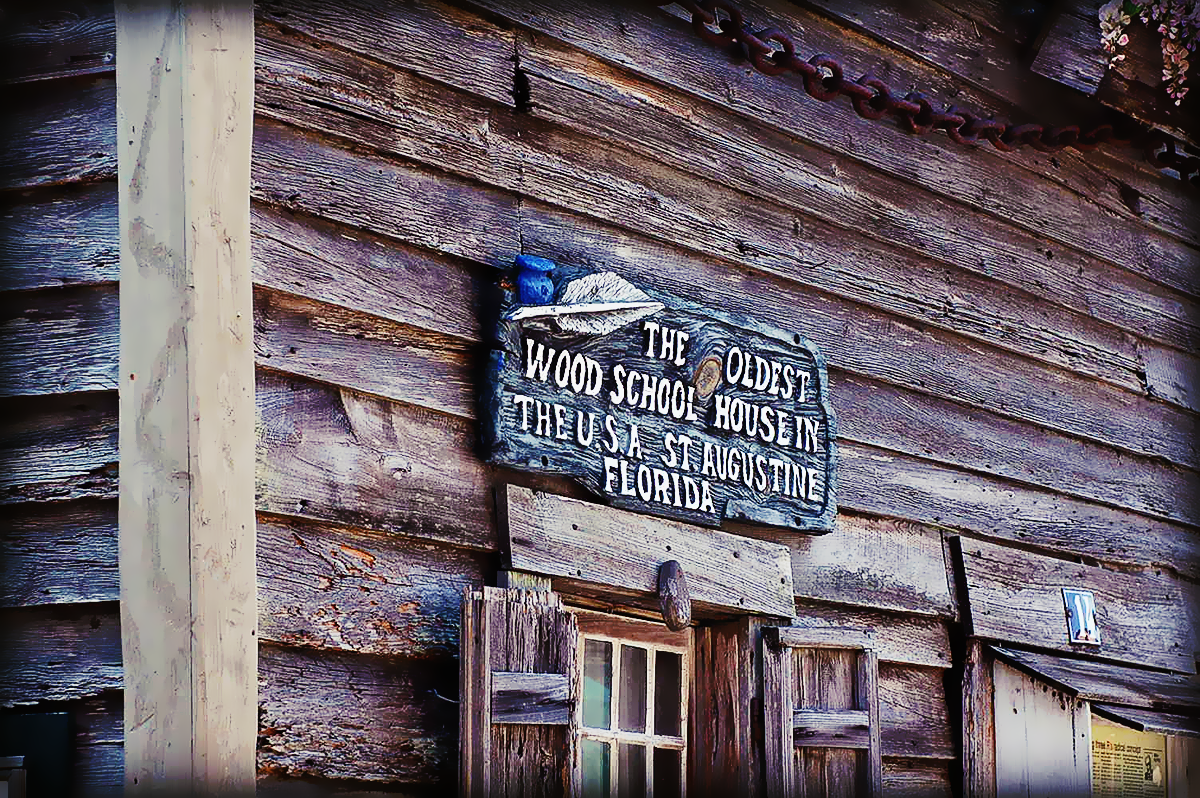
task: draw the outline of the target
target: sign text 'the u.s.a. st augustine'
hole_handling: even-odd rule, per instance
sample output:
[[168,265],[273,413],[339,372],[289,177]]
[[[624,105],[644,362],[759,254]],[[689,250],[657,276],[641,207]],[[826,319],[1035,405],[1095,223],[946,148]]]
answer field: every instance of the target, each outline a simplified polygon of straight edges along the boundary
[[492,462],[514,468],[572,477],[616,507],[717,527],[726,519],[787,527],[817,534],[831,530],[836,513],[836,425],[829,403],[824,358],[803,336],[729,314],[705,311],[685,301],[648,293],[613,272],[589,272],[534,257],[520,256],[514,280],[504,280],[484,411],[484,438]]

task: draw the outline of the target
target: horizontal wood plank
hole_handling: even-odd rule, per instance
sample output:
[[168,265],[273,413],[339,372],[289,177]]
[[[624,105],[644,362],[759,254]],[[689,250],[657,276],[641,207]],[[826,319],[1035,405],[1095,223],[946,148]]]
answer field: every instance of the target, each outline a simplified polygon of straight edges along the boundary
[[116,85],[113,76],[101,76],[82,82],[70,81],[5,88],[8,142],[21,142],[20,146],[7,146],[0,153],[0,190],[69,183],[116,179]]
[[6,204],[0,212],[0,290],[31,289],[116,281],[119,276],[119,252],[116,184],[107,181],[66,191],[39,191],[22,201]]
[[117,508],[114,500],[55,503],[51,505],[32,503],[17,505],[0,514],[0,608],[50,604],[65,604],[119,600],[117,564]]
[[1089,95],[1095,94],[1108,68],[1108,60],[1101,47],[1099,17],[1089,9],[1063,8],[1049,24],[1046,34],[1030,67],[1032,71]]
[[903,521],[855,515],[842,506],[834,531],[822,536],[802,535],[756,527],[737,527],[738,533],[783,544],[790,550],[794,589],[798,599],[825,601],[926,615],[953,615],[939,531]]
[[950,768],[947,763],[938,761],[885,758],[883,764],[883,783],[885,795],[897,798],[951,798],[955,793],[951,785]]
[[45,607],[4,610],[0,625],[0,708],[51,701],[65,701],[98,696],[108,690],[119,690],[122,686],[122,660],[119,618],[116,602],[87,606]]
[[56,0],[51,3],[31,4],[6,10],[3,31],[0,35],[0,77],[6,82],[38,81],[62,77],[113,71],[115,67],[115,16],[112,4],[86,2],[79,0]]
[[995,653],[1007,663],[1075,697],[1086,700],[1159,710],[1194,713],[1200,706],[1200,689],[1194,677],[1159,672],[1079,659],[1068,659],[1051,655],[994,646]]
[[[880,661],[940,668],[951,667],[951,652],[946,620],[911,614],[907,612],[882,612],[857,606],[821,604],[808,601],[797,601],[795,617],[792,621],[792,628],[800,635],[803,630],[847,626],[860,629],[869,634]],[[873,602],[871,596],[861,596],[854,603],[868,606]]]
[[507,266],[521,249],[516,196],[467,181],[328,145],[324,140],[260,120],[256,123],[252,165],[252,198],[290,210],[319,215],[336,222],[373,231],[407,243],[494,266]]
[[321,652],[262,644],[259,653],[259,690],[260,722],[257,761],[259,776],[355,780],[364,782],[406,784],[452,784],[457,762],[457,670],[452,661],[430,662],[343,652]]
[[496,549],[489,471],[474,454],[476,434],[470,422],[424,409],[390,402],[350,391],[287,378],[259,369],[256,399],[260,414],[258,448],[257,509],[265,512],[419,537],[488,550]]
[[1158,734],[1200,737],[1200,720],[1196,717],[1167,713],[1155,712],[1134,708],[1101,703],[1091,703],[1091,710],[1094,714],[1123,725],[1139,730]]
[[256,202],[252,207],[253,242],[252,259],[256,284],[330,305],[336,305],[416,327],[473,342],[481,341],[478,305],[488,281],[495,277],[491,269],[365,232],[326,222],[318,217],[290,214]]
[[496,671],[491,674],[492,693],[491,698],[491,713],[492,723],[566,725],[570,722],[572,707],[571,695],[575,692],[567,674],[531,673]]
[[109,390],[117,388],[118,352],[118,289],[114,283],[94,286],[46,289],[35,291],[9,292],[0,298],[0,396],[29,396]]
[[471,415],[476,402],[471,358],[474,348],[458,340],[364,314],[349,312],[259,287],[255,292],[255,354],[258,364],[308,378],[332,382],[404,402],[421,396],[421,405],[454,415]]
[[796,747],[829,747],[863,749],[868,748],[870,743],[869,714],[866,710],[828,710],[798,709],[793,711],[793,739]]
[[[708,184],[701,190],[690,177],[653,164],[639,164],[632,154],[615,154],[598,141],[581,141],[553,127],[510,118],[463,95],[457,102],[434,97],[432,89],[417,85],[407,97],[406,86],[393,85],[391,99],[370,106],[381,121],[338,112],[332,103],[306,104],[303,91],[272,114],[406,157],[427,158],[433,151],[440,166],[481,177],[559,205],[756,268],[771,261],[777,238],[795,236],[792,214],[774,208],[766,220],[743,200],[730,205]],[[824,345],[831,364],[866,373],[888,372],[889,377],[1060,430],[1192,466],[1200,462],[1190,435],[1196,419],[1181,409],[1146,399],[1119,388],[1054,369],[1035,369],[1028,363],[947,333],[899,324],[893,317],[856,306],[856,323],[847,328],[829,321],[848,312],[837,299],[810,292],[791,295],[784,329],[803,317],[807,336]],[[889,337],[907,339],[896,351],[902,353],[915,346],[930,355],[918,364],[907,358],[903,365],[877,361],[888,354],[854,339],[868,335],[877,340],[874,328],[886,329]],[[257,149],[263,153],[259,163],[274,158],[264,150],[286,148],[297,134],[260,122]],[[488,118],[492,135],[487,146],[467,139],[447,128],[480,126]],[[399,115],[384,108],[437,103],[429,118]],[[314,165],[296,161],[275,170],[294,183]],[[341,89],[338,100],[345,103],[374,89],[364,84],[353,90]],[[446,144],[433,150],[418,149],[416,144],[431,138]],[[793,271],[796,257],[780,254],[779,261]],[[1011,397],[1018,386],[1024,401],[1013,404]],[[743,230],[760,228],[763,235],[747,236]],[[529,235],[523,237],[523,248],[531,250]],[[556,229],[552,247],[563,232]]]
[[741,612],[790,617],[794,609],[790,561],[785,547],[664,519],[659,519],[508,485],[498,500],[504,504],[508,543],[502,545],[504,567],[648,593],[657,593],[657,571],[660,563],[677,559],[683,568],[693,603]]
[[0,426],[0,504],[91,498],[116,498],[118,473],[117,436],[117,399],[115,390],[38,398],[6,399],[0,405],[5,410]]
[[790,648],[850,650],[860,651],[875,648],[874,638],[872,634],[857,628],[846,626],[810,626],[806,627],[784,626],[782,627],[769,627],[764,630],[764,636],[774,645]]
[[259,519],[257,545],[259,604],[259,633],[262,640],[295,646],[417,658],[448,657],[458,652],[461,601],[464,589],[481,587],[491,567],[489,560],[471,551],[440,546],[388,532],[351,528],[264,516]]
[[[958,538],[955,544],[966,581],[971,634],[1006,643],[1015,643],[1191,673],[1195,673],[1195,654],[1200,648],[1185,605],[1186,597],[1176,580],[1150,572],[1124,573],[1048,557],[972,539]],[[1095,595],[1097,625],[1100,631],[1101,646],[1085,646],[1070,643],[1062,588],[1089,590]]]
[[1082,557],[1102,558],[1107,562],[1163,568],[1194,577],[1200,574],[1200,544],[1194,531],[1154,519],[1036,489],[1026,488],[979,473],[968,474],[927,461],[900,457],[888,452],[858,445],[844,445],[839,448],[839,506],[864,512],[910,519],[917,522],[967,530],[997,541],[1007,540]]
[[[281,27],[319,38],[349,49],[365,53],[394,67],[413,71],[449,85],[468,88],[475,93],[501,103],[512,103],[513,53],[512,34],[470,12],[436,1],[406,4],[403,13],[380,13],[380,8],[370,0],[349,0],[336,8],[316,2],[297,3],[286,0],[265,0],[256,4],[257,27],[256,42],[265,44]],[[469,53],[469,57],[447,58],[447,52]]]

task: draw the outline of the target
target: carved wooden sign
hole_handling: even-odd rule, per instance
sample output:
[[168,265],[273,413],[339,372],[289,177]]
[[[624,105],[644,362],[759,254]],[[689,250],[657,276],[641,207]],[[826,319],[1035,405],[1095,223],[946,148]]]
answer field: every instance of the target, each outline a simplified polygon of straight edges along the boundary
[[590,272],[540,258],[519,256],[515,281],[503,280],[495,343],[490,362],[482,431],[492,462],[518,469],[571,476],[614,506],[715,527],[727,518],[817,533],[830,531],[836,514],[836,423],[829,403],[825,359],[803,336],[640,289],[612,272]]

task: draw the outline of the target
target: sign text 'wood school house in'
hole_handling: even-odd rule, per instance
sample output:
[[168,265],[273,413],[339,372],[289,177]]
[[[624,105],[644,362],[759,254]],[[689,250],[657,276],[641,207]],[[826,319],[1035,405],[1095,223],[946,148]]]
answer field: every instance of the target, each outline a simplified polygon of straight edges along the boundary
[[1200,708],[1200,95],[1184,55],[1200,41],[1192,0],[1019,2],[1004,0],[338,0],[42,0],[0,8],[0,87],[8,136],[0,153],[0,794],[81,796],[160,794],[564,796],[1195,797]]
[[656,299],[612,272],[584,272],[540,258],[518,256],[516,278],[503,293],[483,429],[495,463],[573,477],[612,505],[718,527],[724,518],[816,532],[830,531],[836,512],[836,425],[829,403],[826,370],[820,353],[798,333],[789,333],[671,298]]

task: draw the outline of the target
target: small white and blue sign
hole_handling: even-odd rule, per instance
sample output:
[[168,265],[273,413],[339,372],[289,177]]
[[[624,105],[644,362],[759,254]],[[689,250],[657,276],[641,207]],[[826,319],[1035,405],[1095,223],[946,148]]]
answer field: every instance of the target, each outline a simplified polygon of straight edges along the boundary
[[1070,642],[1075,644],[1100,645],[1101,639],[1096,619],[1096,608],[1094,596],[1091,591],[1063,588],[1063,594]]

